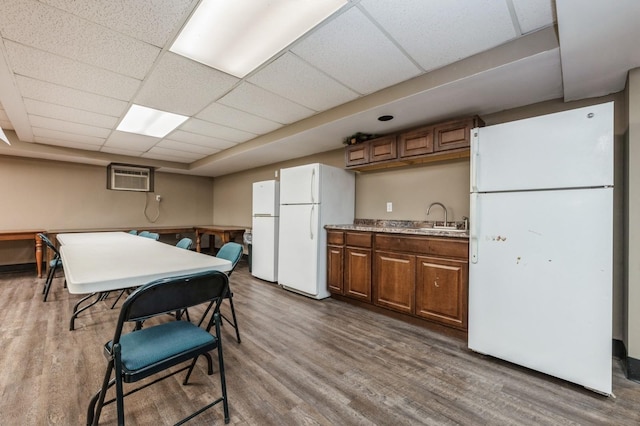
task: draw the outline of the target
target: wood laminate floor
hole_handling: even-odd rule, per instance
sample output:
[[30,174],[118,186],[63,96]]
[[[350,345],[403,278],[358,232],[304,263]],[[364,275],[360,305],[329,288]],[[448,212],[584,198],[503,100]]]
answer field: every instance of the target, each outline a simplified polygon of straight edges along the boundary
[[[232,425],[640,425],[640,384],[625,379],[619,360],[614,359],[613,384],[614,397],[605,397],[567,382],[469,351],[463,341],[331,299],[316,301],[284,290],[273,284],[254,279],[242,261],[230,279],[241,330],[242,344],[235,343],[232,327],[224,326],[222,335]],[[48,302],[42,302],[43,279],[37,279],[34,273],[0,274],[0,425],[84,425],[89,398],[99,387],[106,363],[101,348],[111,337],[119,310],[109,310],[115,294],[76,320],[76,331],[68,331],[68,320],[74,303],[80,298],[62,288],[63,278],[56,278]],[[219,395],[219,375],[207,376],[201,359],[189,385],[181,386],[182,373],[124,399],[126,420],[129,425],[170,425]],[[224,424],[221,407],[215,406],[188,424]],[[109,405],[103,413],[100,424],[115,424],[115,405]]]

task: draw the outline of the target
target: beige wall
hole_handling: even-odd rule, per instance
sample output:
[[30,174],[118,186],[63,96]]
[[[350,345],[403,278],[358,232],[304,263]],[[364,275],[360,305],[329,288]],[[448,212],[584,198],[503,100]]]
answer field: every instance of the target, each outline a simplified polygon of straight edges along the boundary
[[638,219],[640,215],[640,167],[636,168],[640,163],[640,69],[635,69],[629,72],[626,91],[628,116],[627,161],[627,210],[625,219],[627,229],[626,250],[626,257],[627,267],[625,279],[626,300],[625,311],[627,318],[625,333],[625,343],[628,355],[633,358],[640,359],[640,261],[640,223]]
[[[0,193],[2,201],[2,214],[0,218],[0,230],[13,230],[40,228],[48,230],[121,227],[139,229],[151,226],[162,226],[210,224],[213,218],[213,179],[209,178],[161,173],[155,173],[155,194],[163,195],[159,208],[160,214],[154,224],[144,216],[145,200],[148,199],[147,216],[153,220],[159,211],[153,194],[123,191],[106,190],[106,167],[52,161],[0,156]],[[33,262],[32,243],[0,242],[0,264],[24,263]]]

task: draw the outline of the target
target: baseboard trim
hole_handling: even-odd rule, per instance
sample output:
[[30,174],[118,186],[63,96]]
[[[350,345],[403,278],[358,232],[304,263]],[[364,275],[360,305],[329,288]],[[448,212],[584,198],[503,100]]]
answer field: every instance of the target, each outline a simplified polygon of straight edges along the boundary
[[32,263],[19,264],[5,265],[0,265],[0,273],[23,272],[27,271],[31,271],[37,274],[36,262]]

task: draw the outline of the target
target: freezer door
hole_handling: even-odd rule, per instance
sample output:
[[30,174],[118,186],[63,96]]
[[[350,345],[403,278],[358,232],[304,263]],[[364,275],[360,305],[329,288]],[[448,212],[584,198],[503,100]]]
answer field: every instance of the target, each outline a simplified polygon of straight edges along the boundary
[[311,204],[320,202],[319,181],[320,183],[320,164],[316,163],[291,168],[281,169],[280,174],[280,204]]
[[252,202],[252,207],[253,215],[264,216],[278,216],[279,206],[279,182],[272,180],[262,181],[253,183]]
[[253,276],[268,281],[273,282],[277,281],[278,238],[278,217],[254,217],[252,223],[252,265],[251,272]]
[[611,394],[612,287],[612,188],[479,194],[473,194],[470,242],[469,311],[468,344],[471,349],[573,382],[606,394]]
[[471,192],[488,192],[518,190],[613,186],[613,102],[607,103],[472,130],[471,177]]
[[282,205],[280,212],[279,252],[278,261],[278,283],[291,289],[299,291],[314,297],[326,293],[326,290],[320,292],[319,286],[326,288],[326,282],[319,282],[319,269],[324,263],[320,261],[321,250],[320,241],[320,229],[318,220],[319,212],[318,205]]

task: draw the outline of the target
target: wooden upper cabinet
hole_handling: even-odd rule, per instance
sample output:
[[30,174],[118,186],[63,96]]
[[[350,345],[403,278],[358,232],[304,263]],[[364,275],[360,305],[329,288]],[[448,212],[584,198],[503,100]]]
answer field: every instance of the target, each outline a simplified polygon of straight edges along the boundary
[[431,153],[434,151],[433,138],[434,127],[430,126],[421,128],[411,131],[399,134],[398,139],[400,158],[404,158],[418,155],[422,155]]
[[369,146],[366,142],[354,145],[349,145],[345,150],[345,163],[347,167],[368,164],[369,162]]
[[472,118],[464,119],[452,121],[434,126],[434,152],[443,151],[461,148],[466,148],[470,147],[470,135],[471,129],[484,124],[477,116]]
[[397,151],[396,136],[394,135],[374,139],[368,142],[369,146],[369,162],[376,162],[381,161],[392,160],[397,158]]

